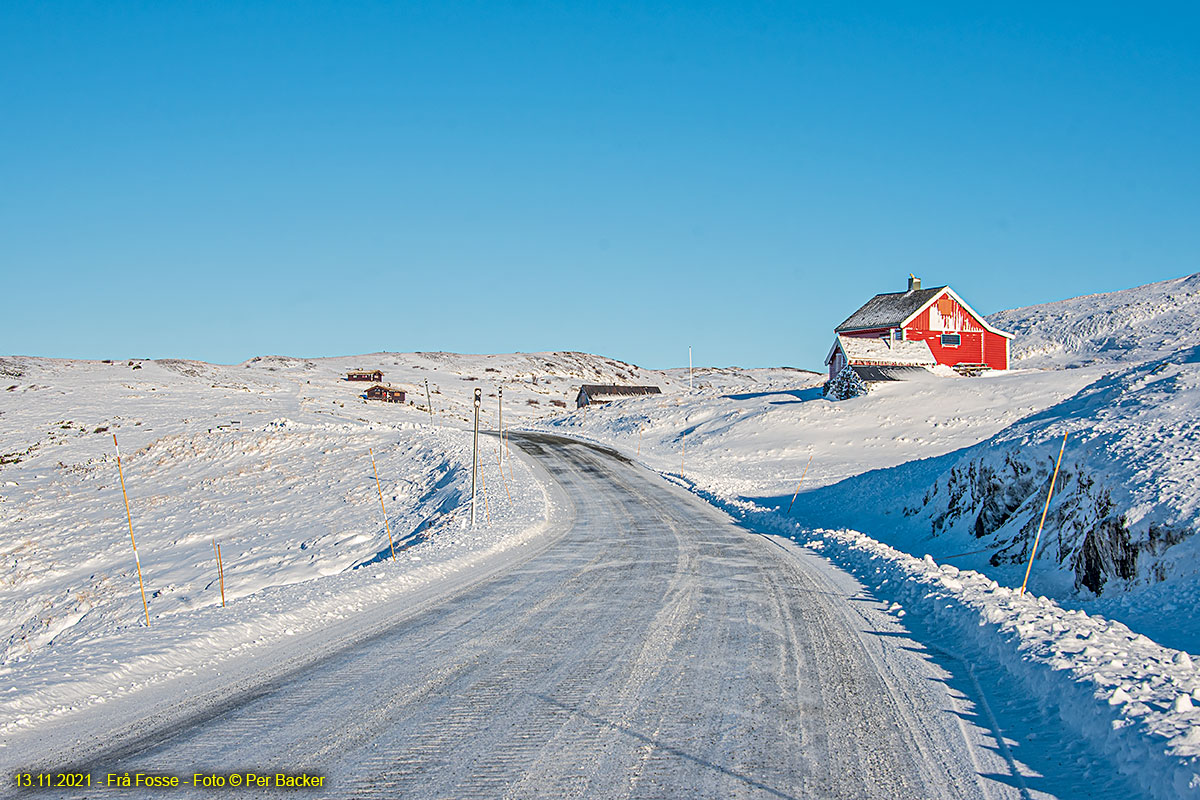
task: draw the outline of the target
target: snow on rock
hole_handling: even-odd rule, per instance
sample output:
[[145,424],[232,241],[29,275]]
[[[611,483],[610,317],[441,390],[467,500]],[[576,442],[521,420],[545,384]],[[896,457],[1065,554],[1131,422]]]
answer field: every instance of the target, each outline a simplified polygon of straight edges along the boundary
[[992,565],[1025,564],[1040,520],[1063,433],[1068,435],[1064,459],[1046,521],[1038,573],[1053,569],[1060,573],[1057,582],[1098,596],[1117,583],[1120,592],[1192,576],[1198,556],[1191,538],[1200,528],[1200,390],[1200,345],[1165,358],[1123,369],[1101,378],[1072,397],[1022,421],[968,450],[918,498],[904,498],[908,524],[937,536],[954,534],[961,548],[987,547]]

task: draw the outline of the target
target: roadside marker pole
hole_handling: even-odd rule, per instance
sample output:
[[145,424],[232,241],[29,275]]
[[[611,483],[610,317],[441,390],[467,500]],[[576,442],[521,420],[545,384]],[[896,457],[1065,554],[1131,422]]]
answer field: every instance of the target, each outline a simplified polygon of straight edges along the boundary
[[505,460],[508,467],[508,478],[515,481],[513,470],[511,455],[511,451],[508,446],[506,436],[506,456]]
[[787,512],[789,516],[799,491],[802,485],[808,469],[811,463],[813,457],[810,453],[810,457],[802,473],[802,476],[793,495]]
[[1065,432],[1060,447],[1060,451],[1048,493],[1047,498],[1039,526],[1031,552],[1029,561],[1019,596],[1023,595],[1025,591],[1032,565],[1046,517],[1053,492],[1057,476],[1065,448],[1067,433]]
[[373,456],[373,449],[369,449],[374,473],[382,511],[392,556],[395,562],[397,559],[392,538],[390,534],[390,527],[387,517],[376,465]]
[[113,437],[124,502],[127,514],[127,520],[136,564],[147,627],[151,626],[148,614],[148,605],[146,599],[142,574],[140,567],[140,561],[133,532],[131,517],[123,475],[119,447],[115,433]]
[[485,511],[487,523],[489,526],[491,524],[490,519],[490,506],[486,489],[486,479],[482,467],[479,471],[482,492],[485,502]]
[[222,604],[225,608],[225,596],[223,572],[223,557],[221,553],[221,549],[219,544],[216,544],[216,548],[217,554],[219,575],[222,597]]
[[508,498],[510,503],[510,508],[513,504],[507,478],[504,473],[504,467],[502,462],[501,462],[499,449],[498,451],[497,458],[498,462],[498,466],[506,492]]
[[427,396],[427,406],[430,418],[431,426],[434,424],[434,418],[428,379],[424,380]]
[[474,391],[474,436],[472,470],[471,501],[471,525],[474,529],[476,522],[476,479],[478,468],[478,444],[479,414],[481,402],[481,390],[477,387]]
[[500,434],[501,444],[503,439],[503,393],[503,389],[501,386],[498,390],[498,421],[497,428]]
[[216,543],[214,536],[213,540],[214,554],[217,566],[222,600],[222,607],[226,607],[223,576],[223,569],[221,561],[221,557],[219,547]]

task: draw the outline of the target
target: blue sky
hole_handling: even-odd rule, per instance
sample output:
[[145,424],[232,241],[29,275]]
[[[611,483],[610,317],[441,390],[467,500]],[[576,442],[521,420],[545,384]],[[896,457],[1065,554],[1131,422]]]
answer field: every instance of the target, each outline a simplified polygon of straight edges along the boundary
[[982,313],[1200,272],[1200,12],[1188,5],[1024,4],[581,3],[11,2],[0,5],[0,352],[84,358],[183,357],[230,363],[266,353],[317,356],[388,350],[515,351],[585,349],[655,368],[685,364],[690,344],[699,364],[820,367],[835,325],[876,292],[901,290],[910,271],[930,285],[949,283]]

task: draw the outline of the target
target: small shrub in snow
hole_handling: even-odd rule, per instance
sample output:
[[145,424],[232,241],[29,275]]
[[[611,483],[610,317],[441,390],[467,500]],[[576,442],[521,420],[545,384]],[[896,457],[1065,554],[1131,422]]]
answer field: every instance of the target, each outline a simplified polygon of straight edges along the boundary
[[826,383],[824,391],[826,396],[833,400],[842,400],[867,395],[869,388],[848,364],[831,380]]

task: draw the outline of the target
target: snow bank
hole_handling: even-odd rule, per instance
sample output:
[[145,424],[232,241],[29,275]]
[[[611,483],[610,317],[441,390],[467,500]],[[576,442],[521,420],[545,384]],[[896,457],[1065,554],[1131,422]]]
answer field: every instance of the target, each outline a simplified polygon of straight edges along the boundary
[[792,534],[799,543],[820,552],[855,575],[881,599],[892,603],[892,611],[922,617],[922,628],[968,661],[999,663],[1066,723],[1110,759],[1116,769],[1136,780],[1152,798],[1200,798],[1200,708],[1200,675],[1189,654],[1161,646],[1121,624],[1075,610],[1065,610],[1050,599],[1004,587],[980,573],[937,564],[930,555],[919,560],[855,531],[815,530]]

